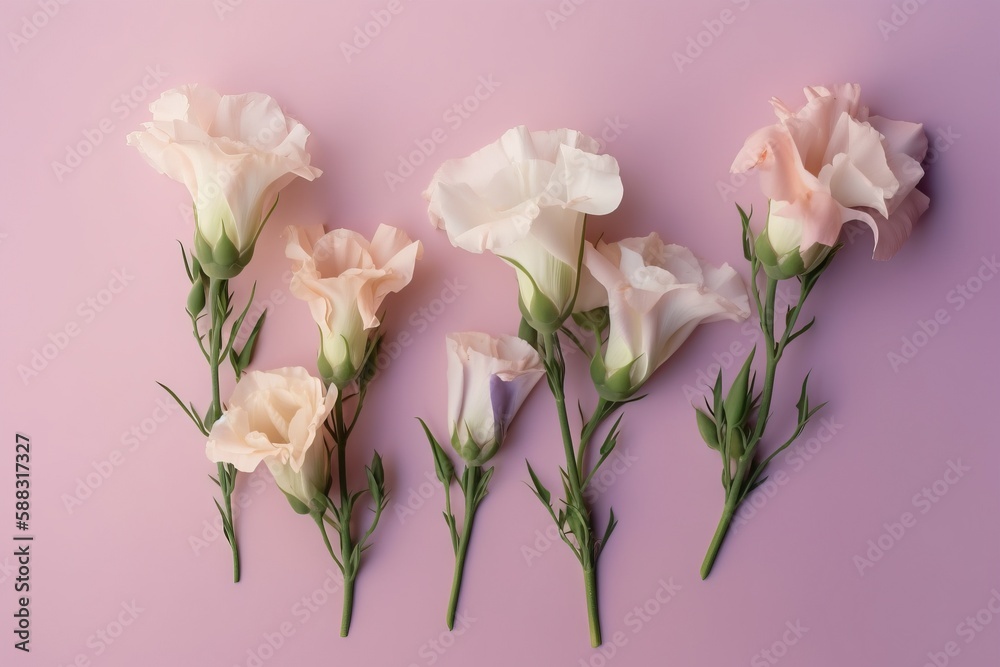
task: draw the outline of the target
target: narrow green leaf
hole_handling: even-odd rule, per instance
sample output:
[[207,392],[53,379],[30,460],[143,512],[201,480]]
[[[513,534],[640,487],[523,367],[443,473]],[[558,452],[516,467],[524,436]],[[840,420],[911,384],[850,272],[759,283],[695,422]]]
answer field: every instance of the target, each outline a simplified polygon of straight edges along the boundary
[[421,418],[418,418],[431,447],[435,465],[435,470],[437,477],[442,484],[446,486],[450,485],[451,481],[455,476],[454,466],[448,456],[435,438],[426,424]]
[[169,394],[182,409],[188,417],[192,420],[202,433],[204,435],[208,437],[209,433],[201,419],[197,417],[195,413],[191,412],[179,397],[168,387],[162,383],[158,382],[157,384],[169,393]]
[[534,485],[534,490],[539,499],[545,504],[551,507],[551,494],[541,482],[535,473],[527,459],[526,462],[531,479]]

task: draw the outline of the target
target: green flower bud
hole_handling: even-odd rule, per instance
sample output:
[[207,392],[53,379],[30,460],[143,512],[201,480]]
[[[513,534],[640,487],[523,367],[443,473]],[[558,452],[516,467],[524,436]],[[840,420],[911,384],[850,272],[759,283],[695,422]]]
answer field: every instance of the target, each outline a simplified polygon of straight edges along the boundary
[[200,274],[197,275],[187,298],[187,310],[193,316],[197,316],[204,310],[206,303],[206,288]]
[[728,429],[728,451],[731,459],[738,459],[744,454],[745,448],[745,443],[743,434],[740,428],[733,427]]
[[724,407],[727,424],[731,427],[741,426],[747,418],[751,401],[749,394],[749,381],[752,363],[757,348],[753,348],[733,383],[725,400]]
[[712,418],[701,409],[696,408],[696,419],[699,432],[703,439],[710,448],[719,450],[719,442],[717,433],[716,424]]

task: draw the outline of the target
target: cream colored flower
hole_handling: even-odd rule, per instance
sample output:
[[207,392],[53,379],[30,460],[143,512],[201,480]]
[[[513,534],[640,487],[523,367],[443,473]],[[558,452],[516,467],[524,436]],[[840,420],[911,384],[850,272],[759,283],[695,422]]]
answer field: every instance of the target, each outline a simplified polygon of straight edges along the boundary
[[310,375],[303,367],[290,367],[266,372],[250,371],[239,380],[222,415],[211,428],[205,452],[211,461],[230,463],[242,472],[252,472],[261,462],[265,463],[296,511],[308,511],[313,498],[328,491],[330,484],[329,454],[324,439],[324,422],[334,406],[337,394],[335,386],[326,391],[321,380]]
[[311,166],[306,144],[310,133],[300,122],[284,115],[275,100],[263,94],[222,95],[202,85],[194,84],[167,91],[149,106],[154,120],[143,124],[143,130],[128,134],[128,143],[135,146],[155,169],[186,185],[193,199],[196,219],[195,251],[206,273],[216,278],[230,278],[238,274],[251,258],[256,240],[279,191],[297,177],[313,180],[323,172]]

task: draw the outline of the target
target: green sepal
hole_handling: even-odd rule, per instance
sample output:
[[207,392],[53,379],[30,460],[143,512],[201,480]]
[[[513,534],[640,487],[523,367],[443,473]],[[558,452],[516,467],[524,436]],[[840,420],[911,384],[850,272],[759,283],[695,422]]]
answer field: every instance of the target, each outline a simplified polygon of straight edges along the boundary
[[311,512],[310,508],[297,498],[289,494],[282,490],[282,491],[292,508],[296,513],[301,515],[310,514]]
[[531,274],[518,262],[510,258],[498,255],[502,259],[507,262],[528,279],[532,289],[532,303],[530,309],[524,302],[519,288],[518,304],[523,318],[539,333],[553,333],[559,330],[569,313],[562,313],[550,298],[541,291]]
[[608,327],[610,323],[609,306],[604,306],[583,312],[575,312],[571,315],[575,323],[582,328],[595,333],[595,335],[601,336]]
[[591,360],[590,371],[592,381],[599,395],[606,400],[612,402],[625,402],[639,387],[632,384],[631,374],[633,367],[640,357],[633,358],[626,366],[619,369],[609,376],[602,354],[598,351]]
[[531,325],[526,318],[522,316],[519,326],[518,333],[518,337],[525,341],[535,349],[539,349],[539,334]]

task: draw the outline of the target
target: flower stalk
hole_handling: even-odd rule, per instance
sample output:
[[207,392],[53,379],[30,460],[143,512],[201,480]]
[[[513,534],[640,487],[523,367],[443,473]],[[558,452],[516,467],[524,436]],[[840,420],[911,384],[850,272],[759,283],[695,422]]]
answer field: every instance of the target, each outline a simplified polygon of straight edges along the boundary
[[778,283],[782,280],[765,271],[763,300],[758,280],[762,265],[749,224],[751,217],[738,207],[743,227],[745,256],[751,267],[751,292],[759,314],[765,355],[763,388],[755,394],[756,374],[750,375],[757,346],[751,352],[724,399],[722,395],[722,371],[718,376],[713,391],[713,404],[706,403],[707,411],[697,410],[699,429],[708,446],[721,452],[723,464],[722,484],[726,493],[722,515],[700,569],[701,579],[707,578],[711,572],[732,521],[742,503],[765,479],[762,475],[773,458],[795,442],[810,420],[826,403],[811,408],[807,390],[808,373],[803,382],[799,399],[796,405],[798,413],[797,425],[790,437],[769,455],[761,459],[757,454],[771,416],[771,406],[778,365],[787,346],[814,325],[815,318],[797,329],[806,300],[820,276],[829,265],[839,248],[835,245],[823,260],[814,269],[795,277],[800,282],[797,303],[788,307],[781,333],[777,334],[775,318]]
[[[356,395],[353,415],[348,422],[345,417],[343,394],[338,393],[333,409],[325,424],[325,428],[332,438],[337,454],[339,490],[339,501],[335,502],[328,495],[323,498],[324,507],[313,507],[312,514],[322,533],[326,547],[343,576],[343,604],[340,637],[348,636],[353,616],[353,606],[356,582],[360,567],[362,553],[370,546],[369,539],[377,526],[388,501],[384,480],[384,471],[380,455],[375,451],[370,465],[365,467],[369,487],[363,491],[350,492],[347,479],[347,450],[348,440],[363,407],[366,390],[366,385],[363,381]],[[375,505],[373,517],[367,529],[361,536],[356,538],[352,531],[352,522],[355,505],[365,492],[369,493]],[[331,543],[326,527],[327,522],[338,532],[339,558]]]

